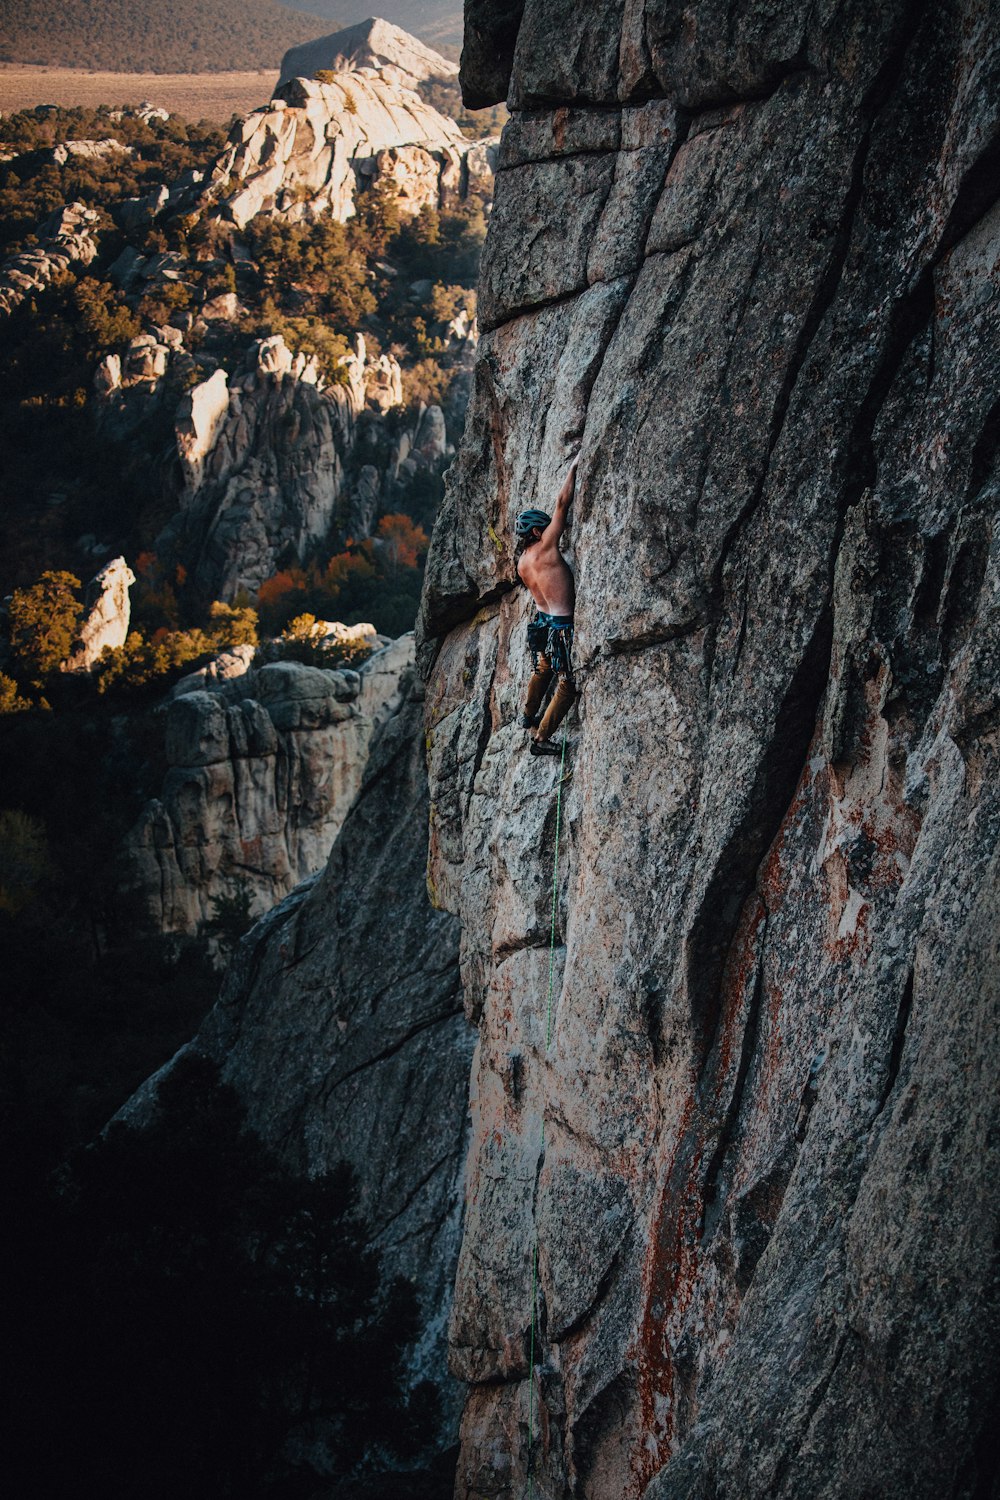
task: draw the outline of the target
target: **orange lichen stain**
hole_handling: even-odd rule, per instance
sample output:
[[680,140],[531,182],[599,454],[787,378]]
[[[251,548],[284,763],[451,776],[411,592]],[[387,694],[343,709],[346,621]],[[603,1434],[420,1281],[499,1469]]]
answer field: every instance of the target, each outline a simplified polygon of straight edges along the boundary
[[566,129],[569,117],[569,110],[566,106],[555,109],[552,119],[552,133],[554,147],[558,150],[562,150],[565,142]]

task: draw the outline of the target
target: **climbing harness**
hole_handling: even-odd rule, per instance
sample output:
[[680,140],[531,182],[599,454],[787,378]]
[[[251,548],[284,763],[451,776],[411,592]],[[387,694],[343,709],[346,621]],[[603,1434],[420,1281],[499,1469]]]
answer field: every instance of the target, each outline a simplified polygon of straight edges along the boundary
[[[561,826],[561,806],[565,764],[567,737],[564,731],[562,742],[557,793],[554,864],[551,905],[549,956],[546,1016],[545,1054],[548,1054],[551,1042],[555,968],[555,948],[558,902],[559,853]],[[536,1228],[532,1258],[531,1301],[531,1319],[529,1345],[529,1392],[528,1500],[532,1500],[534,1493],[534,1375],[537,1315],[537,1291],[539,1244]],[[544,1159],[545,1141],[545,1102],[542,1098],[540,1160]]]

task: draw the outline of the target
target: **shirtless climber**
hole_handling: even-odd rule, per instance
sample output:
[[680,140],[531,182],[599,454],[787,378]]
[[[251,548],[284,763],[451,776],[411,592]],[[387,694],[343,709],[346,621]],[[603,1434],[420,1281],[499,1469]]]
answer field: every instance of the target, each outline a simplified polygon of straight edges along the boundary
[[[579,454],[574,459],[556,501],[553,516],[535,508],[520,512],[515,522],[518,575],[531,594],[537,609],[528,627],[528,642],[535,670],[530,678],[521,725],[534,732],[529,749],[534,755],[560,755],[560,749],[550,739],[576,698],[571,657],[575,592],[574,575],[560,552],[559,543],[567,524],[569,508],[573,498]],[[558,681],[544,715],[538,714],[554,673]]]

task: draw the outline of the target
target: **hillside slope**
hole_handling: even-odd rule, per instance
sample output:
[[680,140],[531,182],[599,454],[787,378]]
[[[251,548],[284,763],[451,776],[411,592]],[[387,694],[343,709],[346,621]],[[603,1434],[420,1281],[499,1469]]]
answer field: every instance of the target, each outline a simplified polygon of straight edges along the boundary
[[285,50],[329,30],[328,22],[269,0],[173,0],[167,7],[152,0],[60,0],[59,4],[39,4],[37,0],[0,0],[0,60],[132,72],[212,72],[277,67]]

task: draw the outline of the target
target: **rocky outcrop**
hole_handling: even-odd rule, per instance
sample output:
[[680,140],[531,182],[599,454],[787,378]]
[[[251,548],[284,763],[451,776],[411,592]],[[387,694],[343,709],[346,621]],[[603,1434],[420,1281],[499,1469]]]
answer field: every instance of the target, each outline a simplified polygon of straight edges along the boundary
[[[176,419],[177,445],[185,483],[179,513],[157,541],[157,555],[181,560],[206,595],[230,601],[243,589],[252,595],[282,567],[303,561],[318,542],[339,548],[348,536],[367,537],[378,514],[393,509],[418,471],[438,470],[451,452],[440,407],[425,408],[406,429],[384,426],[379,419],[403,403],[402,370],[392,354],[370,359],[360,334],[355,349],[341,360],[344,382],[325,386],[312,359],[291,353],[281,336],[259,341],[242,369],[229,379],[221,369],[193,388],[182,401]],[[469,329],[463,345],[471,359],[475,330]]]
[[55,277],[75,268],[89,266],[98,254],[97,228],[100,217],[98,211],[76,202],[53,214],[37,231],[37,244],[8,258],[0,264],[0,315],[9,314],[31,295],[45,289]]
[[456,123],[377,70],[365,68],[337,75],[331,83],[298,77],[283,85],[269,105],[235,125],[227,148],[216,165],[206,191],[205,206],[242,228],[260,213],[292,222],[331,216],[342,222],[352,216],[358,187],[387,175],[407,182],[409,190],[400,207],[415,214],[425,203],[436,208],[458,199],[468,188],[468,172],[462,169],[471,144]]
[[459,67],[399,27],[379,18],[370,18],[324,37],[291,49],[284,55],[278,88],[295,78],[311,78],[321,71],[348,72],[362,68],[378,70],[387,81],[411,90],[427,80],[451,80],[457,78]]
[[96,416],[101,432],[115,440],[136,432],[165,401],[176,401],[177,387],[196,379],[177,404],[174,420],[180,475],[178,511],[156,541],[157,556],[173,564],[181,563],[206,596],[230,601],[243,589],[252,595],[281,568],[303,562],[319,543],[338,551],[347,539],[368,537],[379,514],[405,508],[407,491],[418,475],[440,471],[454,451],[447,425],[455,435],[464,416],[468,374],[478,333],[463,313],[445,329],[455,373],[446,417],[440,406],[420,407],[402,428],[398,411],[404,400],[402,369],[392,353],[370,357],[362,334],[339,363],[337,383],[327,384],[313,357],[291,351],[280,334],[254,342],[232,375],[220,367],[200,381],[195,377],[216,362],[202,351],[192,356],[179,329],[159,326],[133,339],[121,354],[107,354],[95,371]]
[[269,910],[304,880],[320,871],[360,787],[373,732],[400,708],[401,681],[412,661],[412,637],[405,636],[372,656],[358,671],[331,671],[287,661],[252,667],[253,648],[241,648],[177,685],[163,710],[167,771],[160,795],[146,807],[122,849],[122,890],[133,893],[157,932],[195,934],[213,915],[216,899],[244,892],[255,915]]
[[65,664],[66,671],[90,671],[98,662],[105,649],[118,650],[124,645],[128,635],[131,611],[129,591],[137,580],[123,557],[118,557],[106,564],[88,584],[84,600],[84,609],[71,656]]
[[200,586],[213,597],[231,600],[241,588],[255,595],[262,582],[278,570],[280,559],[300,560],[311,544],[328,536],[346,481],[346,464],[355,440],[355,423],[364,405],[362,376],[360,394],[348,384],[319,389],[316,368],[302,356],[294,357],[278,336],[260,343],[249,358],[250,368],[227,383],[223,409],[223,386],[217,375],[192,391],[178,418],[178,447],[187,482],[180,513],[157,544],[159,551],[185,558]]
[[181,401],[175,420],[178,453],[181,463],[186,489],[194,493],[200,488],[204,475],[204,463],[215,447],[230,407],[228,379],[225,370],[219,369],[208,379],[193,387]]
[[[440,1387],[453,1430],[455,1391],[447,1376],[445,1332],[459,1239],[462,1170],[467,1138],[466,1088],[473,1040],[462,1016],[458,971],[458,923],[430,906],[424,883],[427,849],[427,789],[423,759],[422,696],[412,677],[376,735],[360,792],[321,875],[299,888],[256,926],[242,944],[216,1005],[192,1046],[218,1059],[247,1106],[249,1122],[297,1171],[320,1172],[346,1158],[359,1174],[360,1208],[387,1275],[412,1279],[420,1301],[420,1333],[410,1361],[412,1380],[428,1378]],[[127,1106],[128,1117],[146,1117],[156,1078]],[[405,1477],[396,1477],[392,1493],[407,1494]]]
[[73,140],[58,144],[46,156],[48,161],[57,166],[64,166],[72,159],[89,161],[105,159],[112,156],[131,156],[135,154],[134,149],[111,137],[97,140]]
[[[461,917],[465,1008],[477,1031],[465,1228],[451,1322],[452,1367],[468,1384],[458,1496],[538,1494],[553,1500],[825,1500],[992,1495],[996,1395],[1000,901],[997,896],[1000,596],[998,489],[1000,42],[995,11],[970,0],[948,5],[567,5],[470,2],[463,84],[472,103],[511,95],[481,288],[482,337],[468,425],[429,558],[423,631],[432,796],[430,879],[437,903]],[[528,759],[516,721],[524,686],[526,597],[512,588],[511,521],[521,505],[550,499],[577,442],[583,450],[573,528],[581,705],[571,725],[556,874],[557,764]]]

